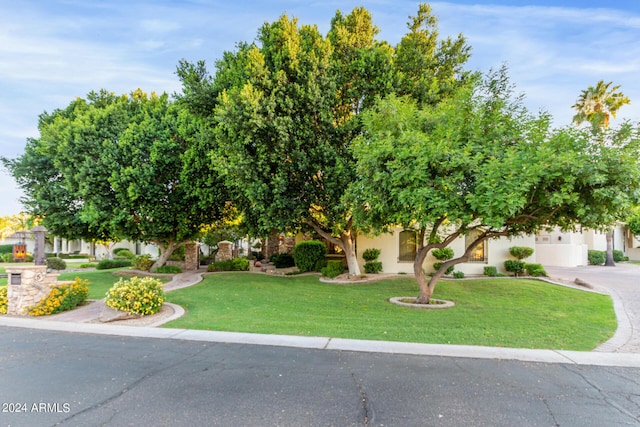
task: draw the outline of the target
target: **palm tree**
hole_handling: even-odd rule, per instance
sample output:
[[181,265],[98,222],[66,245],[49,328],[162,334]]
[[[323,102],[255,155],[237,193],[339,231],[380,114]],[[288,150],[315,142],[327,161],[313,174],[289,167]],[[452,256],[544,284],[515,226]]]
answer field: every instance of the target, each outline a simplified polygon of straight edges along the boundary
[[[594,86],[590,86],[582,92],[576,103],[572,106],[577,112],[572,121],[579,126],[585,121],[591,124],[594,135],[599,136],[604,129],[608,128],[612,116],[614,119],[619,108],[626,104],[630,103],[629,98],[619,91],[620,85],[611,87],[612,82],[606,83],[602,79]],[[613,257],[613,227],[606,234],[607,249],[605,266],[616,266]]]
[[577,112],[572,121],[578,125],[588,121],[592,126],[595,133],[605,129],[609,126],[611,117],[615,118],[619,108],[631,102],[622,92],[617,92],[621,86],[618,85],[611,88],[612,82],[606,83],[602,79],[594,86],[590,86],[582,92],[576,103],[572,106]]

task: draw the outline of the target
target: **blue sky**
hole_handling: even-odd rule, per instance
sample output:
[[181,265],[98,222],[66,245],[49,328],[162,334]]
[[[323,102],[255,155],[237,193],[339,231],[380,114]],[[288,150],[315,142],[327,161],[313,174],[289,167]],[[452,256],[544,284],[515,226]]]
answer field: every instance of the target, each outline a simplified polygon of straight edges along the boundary
[[[324,34],[337,8],[347,13],[357,6],[366,6],[381,31],[379,37],[395,45],[405,32],[408,16],[416,13],[419,2],[400,0],[323,1],[281,0],[274,1],[138,0],[93,1],[89,0],[0,0],[0,156],[15,157],[22,153],[27,137],[37,137],[38,114],[67,106],[72,99],[102,88],[118,93],[128,93],[136,89],[172,93],[181,90],[175,71],[179,59],[205,60],[211,69],[224,50],[233,50],[237,41],[254,41],[258,28],[266,21],[273,21],[283,13],[298,17],[301,24],[316,24]],[[543,109],[551,113],[557,126],[568,125],[572,116],[571,108],[581,90],[601,79],[619,84],[632,103],[621,110],[617,119],[640,120],[640,42],[640,1],[632,0],[610,2],[557,0],[449,0],[430,3],[438,19],[442,36],[464,34],[473,49],[469,69],[485,71],[506,63],[516,89],[526,95],[526,103],[532,111]],[[0,216],[18,213],[21,209],[18,199],[21,195],[7,171],[0,170]]]

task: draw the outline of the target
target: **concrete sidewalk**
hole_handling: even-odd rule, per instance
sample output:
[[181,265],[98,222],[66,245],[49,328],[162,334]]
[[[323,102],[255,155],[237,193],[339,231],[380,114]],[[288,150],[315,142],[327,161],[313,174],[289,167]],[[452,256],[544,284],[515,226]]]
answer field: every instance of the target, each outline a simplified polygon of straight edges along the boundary
[[619,352],[636,353],[640,358],[640,266],[630,264],[620,263],[613,267],[595,266],[575,267],[571,268],[565,267],[544,267],[550,276],[561,281],[575,283],[576,279],[597,291],[611,295],[613,301],[618,323],[618,328],[614,337],[597,348],[595,351],[610,352]]

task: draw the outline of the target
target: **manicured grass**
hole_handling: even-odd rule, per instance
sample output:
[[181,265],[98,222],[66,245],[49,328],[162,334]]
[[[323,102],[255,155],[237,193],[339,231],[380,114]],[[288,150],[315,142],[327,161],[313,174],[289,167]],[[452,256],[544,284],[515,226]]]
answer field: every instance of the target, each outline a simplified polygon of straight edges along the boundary
[[533,280],[497,279],[441,281],[436,288],[434,298],[452,300],[457,304],[453,309],[427,310],[400,307],[387,302],[393,296],[417,296],[417,284],[412,277],[385,280],[363,285],[336,285],[320,283],[316,276],[279,277],[246,273],[219,273],[209,275],[198,285],[167,293],[167,300],[185,307],[186,315],[164,326],[172,328],[182,328],[378,340],[547,349],[591,350],[612,336],[616,328],[616,321],[610,297],[557,286]]
[[[78,277],[89,280],[89,299],[100,299],[104,298],[107,291],[122,277],[126,280],[127,277],[115,274],[118,271],[123,269],[121,268],[117,269],[99,270],[91,270],[76,272],[61,273],[57,280],[63,281],[68,280],[73,280]],[[171,278],[163,277],[158,278],[163,282],[167,282]]]

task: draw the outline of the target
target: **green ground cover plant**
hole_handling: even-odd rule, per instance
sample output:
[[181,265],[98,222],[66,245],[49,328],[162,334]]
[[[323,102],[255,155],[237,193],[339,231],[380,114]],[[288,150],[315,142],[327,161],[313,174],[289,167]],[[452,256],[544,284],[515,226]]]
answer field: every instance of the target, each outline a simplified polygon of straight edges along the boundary
[[201,284],[167,293],[167,300],[180,305],[187,311],[185,316],[169,323],[164,327],[229,331],[413,342],[528,348],[563,349],[588,351],[610,338],[617,328],[611,297],[524,279],[492,279],[441,281],[434,298],[455,301],[456,307],[444,310],[427,310],[399,307],[387,302],[393,296],[417,296],[418,288],[413,278],[399,278],[379,281],[365,285],[334,285],[322,283],[314,276],[281,277],[241,273],[220,273],[206,276]]
[[[117,274],[116,275],[117,270],[91,270],[87,271],[62,273],[58,278],[59,281],[73,280],[77,277],[89,280],[89,288],[88,299],[100,299],[104,298],[106,293],[113,285],[119,281],[122,276]],[[164,283],[165,283],[171,279],[167,277],[157,278]]]

